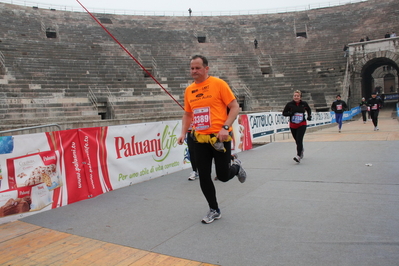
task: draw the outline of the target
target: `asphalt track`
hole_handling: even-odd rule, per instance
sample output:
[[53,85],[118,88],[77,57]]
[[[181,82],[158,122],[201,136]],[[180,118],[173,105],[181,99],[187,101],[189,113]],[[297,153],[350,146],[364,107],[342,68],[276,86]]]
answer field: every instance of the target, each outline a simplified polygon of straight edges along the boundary
[[335,125],[307,133],[304,140],[305,156],[300,164],[294,162],[295,148],[292,138],[281,135],[273,142],[239,154],[248,175],[247,181],[242,184],[235,178],[226,183],[215,181],[218,199],[222,213],[222,218],[210,224],[201,224],[201,219],[209,209],[199,187],[199,181],[187,181],[190,170],[185,170],[101,195],[95,198],[24,218],[22,222],[61,232],[169,256],[207,263],[228,266],[261,265],[307,266],[316,265],[359,265],[366,266],[385,265],[399,265],[399,121],[391,117],[392,110],[383,109],[380,114],[379,131],[374,131],[370,120],[365,124],[359,119],[344,123],[341,134]]

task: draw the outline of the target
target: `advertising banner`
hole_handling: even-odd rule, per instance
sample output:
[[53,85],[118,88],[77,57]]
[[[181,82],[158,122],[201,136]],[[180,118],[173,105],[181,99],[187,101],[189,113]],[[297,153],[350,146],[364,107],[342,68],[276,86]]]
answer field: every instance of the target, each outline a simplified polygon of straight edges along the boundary
[[[181,130],[181,120],[159,122],[75,129],[43,133],[0,137],[0,223],[11,221],[35,213],[56,208],[97,196],[112,190],[124,187],[172,173],[191,167],[189,158],[187,145],[177,145],[177,139]],[[233,125],[232,153],[236,153],[246,150],[252,149],[252,143],[254,139],[273,134],[289,131],[288,118],[283,116],[280,111],[239,115]],[[334,122],[334,112],[329,112],[312,113],[312,121],[308,121],[309,128]],[[350,119],[361,111],[358,107],[345,113],[345,119]]]
[[184,165],[184,157],[185,145],[177,145],[177,139],[181,130],[181,121],[167,121],[165,122],[157,122],[151,123],[114,126],[108,128],[108,134],[106,139],[107,155],[107,162],[109,174],[109,178],[113,189],[120,188],[187,168],[189,165]]
[[59,153],[51,149],[45,132],[36,134],[22,135],[0,137],[0,223],[18,219],[15,217],[22,217],[26,214],[38,211],[47,210],[52,208],[54,203],[53,196],[58,194],[57,192],[63,184],[62,182],[60,164],[60,157]]
[[187,145],[177,145],[177,138],[181,130],[181,121],[168,121],[150,123],[105,127],[84,128],[35,134],[0,137],[0,223],[15,220],[38,211],[49,210],[100,195],[106,192],[181,170],[191,166],[183,162]]

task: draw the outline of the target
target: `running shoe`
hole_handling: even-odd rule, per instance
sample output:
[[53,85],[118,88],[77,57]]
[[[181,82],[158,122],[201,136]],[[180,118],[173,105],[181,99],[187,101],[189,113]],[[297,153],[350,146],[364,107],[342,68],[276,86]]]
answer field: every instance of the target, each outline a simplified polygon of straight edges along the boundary
[[235,164],[239,166],[239,170],[237,174],[238,180],[242,183],[244,183],[246,179],[247,176],[246,172],[243,168],[241,164],[242,164],[240,160],[238,159],[234,159],[233,165],[234,164]]
[[192,171],[190,174],[190,176],[188,178],[189,181],[193,181],[198,178],[198,173],[196,171]]
[[301,160],[300,156],[296,156],[292,159],[298,163],[300,163],[300,159]]
[[207,215],[202,219],[202,223],[208,224],[213,222],[213,221],[221,218],[221,213],[216,210],[212,209],[210,209]]

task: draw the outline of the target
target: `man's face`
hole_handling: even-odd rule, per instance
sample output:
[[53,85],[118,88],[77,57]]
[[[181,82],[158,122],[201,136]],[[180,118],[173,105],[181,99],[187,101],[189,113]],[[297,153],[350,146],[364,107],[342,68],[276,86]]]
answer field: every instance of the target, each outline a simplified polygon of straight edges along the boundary
[[337,100],[341,100],[341,97],[339,96],[336,97]]
[[204,67],[203,62],[201,58],[197,58],[192,60],[191,59],[190,68],[190,73],[192,77],[196,83],[200,83],[206,80],[208,77],[209,66]]
[[372,94],[372,98],[376,98],[376,94]]

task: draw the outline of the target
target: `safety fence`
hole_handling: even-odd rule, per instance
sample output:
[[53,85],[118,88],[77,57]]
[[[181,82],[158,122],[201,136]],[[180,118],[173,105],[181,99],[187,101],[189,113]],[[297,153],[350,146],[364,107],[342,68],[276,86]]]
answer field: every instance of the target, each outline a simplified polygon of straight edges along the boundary
[[[64,130],[40,133],[0,137],[0,223],[16,220],[29,215],[43,211],[49,210],[94,197],[113,190],[176,172],[191,167],[187,145],[177,145],[177,139],[181,131],[181,120],[148,123]],[[233,125],[232,153],[237,153],[252,149],[252,144],[257,138],[289,131],[288,118],[283,116],[280,112],[265,112],[239,115]],[[332,112],[317,112],[312,114],[312,120],[308,122],[308,127],[316,127],[336,122]],[[350,119],[361,111],[358,107],[344,113],[344,120]]]

